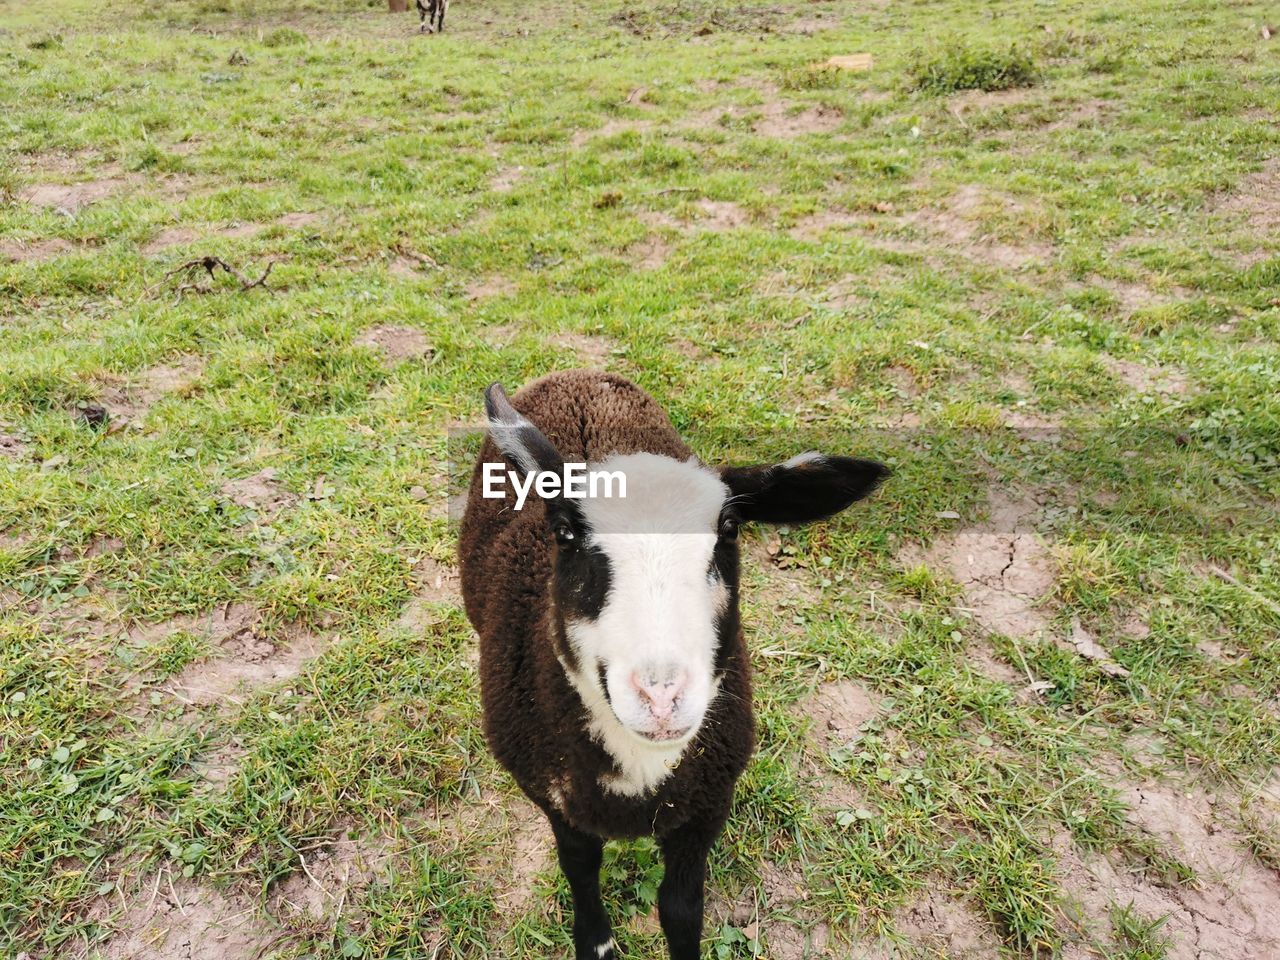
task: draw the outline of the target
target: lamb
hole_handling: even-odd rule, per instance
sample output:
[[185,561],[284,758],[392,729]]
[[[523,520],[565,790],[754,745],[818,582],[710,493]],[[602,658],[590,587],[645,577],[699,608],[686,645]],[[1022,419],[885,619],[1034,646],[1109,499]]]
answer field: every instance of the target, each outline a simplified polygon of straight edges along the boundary
[[415,0],[416,8],[420,15],[420,32],[431,33],[443,33],[444,18],[448,7],[448,0]]
[[[738,528],[749,522],[799,524],[832,516],[874,491],[889,471],[877,462],[809,452],[778,464],[712,469],[693,456],[658,403],[633,383],[617,375],[581,370],[549,374],[509,398],[497,383],[485,390],[489,432],[473,474],[458,544],[465,609],[480,638],[480,672],[485,735],[494,755],[549,821],[573,901],[573,940],[576,960],[611,960],[617,952],[600,895],[599,876],[605,839],[656,835],[666,867],[658,896],[659,917],[672,960],[699,957],[707,857],[728,816],[735,785],[754,748],[749,657],[739,621]],[[509,465],[515,479],[561,473],[568,462],[624,475],[626,496],[577,498],[538,482],[521,511],[508,485],[496,485],[485,463]]]

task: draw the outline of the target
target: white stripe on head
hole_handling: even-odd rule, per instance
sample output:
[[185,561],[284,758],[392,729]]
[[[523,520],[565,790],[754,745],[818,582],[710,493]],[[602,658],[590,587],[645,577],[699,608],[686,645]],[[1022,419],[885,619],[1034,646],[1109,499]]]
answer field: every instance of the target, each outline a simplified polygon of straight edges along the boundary
[[544,434],[531,422],[514,408],[501,385],[495,382],[485,390],[485,403],[491,438],[507,458],[526,476],[541,471],[560,471],[563,466],[562,457]]
[[535,429],[531,423],[521,416],[516,422],[504,422],[491,420],[489,426],[489,434],[504,456],[514,464],[522,473],[529,474],[538,470],[539,466],[527,441],[529,435],[524,431]]

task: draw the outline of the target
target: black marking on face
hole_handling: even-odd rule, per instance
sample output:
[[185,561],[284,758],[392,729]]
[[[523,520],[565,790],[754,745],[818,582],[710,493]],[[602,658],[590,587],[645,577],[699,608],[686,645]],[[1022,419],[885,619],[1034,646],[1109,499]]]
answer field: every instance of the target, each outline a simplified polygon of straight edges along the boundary
[[605,700],[612,708],[612,703],[607,683],[607,667],[603,661],[597,660],[597,670],[598,680]]
[[723,674],[727,667],[739,627],[738,597],[739,593],[739,545],[736,536],[732,538],[721,536],[716,542],[707,576],[721,582],[727,592],[727,600],[722,611],[715,616],[715,626],[717,637],[714,671],[717,676]]
[[[612,573],[607,555],[598,546],[586,544],[589,529],[580,516],[568,520],[574,528],[573,540],[557,543],[553,584],[557,607],[564,622],[593,621],[598,618],[606,602],[612,583]],[[559,522],[566,522],[563,516]]]
[[557,656],[569,670],[578,671],[580,663],[573,645],[568,639],[564,622],[557,614],[553,618],[552,634],[554,650]]

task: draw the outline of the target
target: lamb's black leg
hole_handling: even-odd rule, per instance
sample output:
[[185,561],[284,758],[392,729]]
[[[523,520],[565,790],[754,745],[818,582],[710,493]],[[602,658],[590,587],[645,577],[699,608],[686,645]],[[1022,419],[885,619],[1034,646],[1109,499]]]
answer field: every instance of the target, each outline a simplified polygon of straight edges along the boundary
[[548,813],[556,840],[558,860],[572,891],[574,917],[573,928],[575,960],[615,960],[616,956],[610,926],[601,900],[599,878],[602,860],[603,841],[597,837],[574,829],[553,811]]
[[690,824],[659,840],[664,857],[664,877],[659,889],[658,898],[659,915],[672,960],[695,960],[699,959],[704,913],[704,892],[707,857],[723,825],[716,824]]
[[437,6],[437,19],[436,32],[441,33],[443,32],[444,21],[448,6],[448,0],[436,0]]

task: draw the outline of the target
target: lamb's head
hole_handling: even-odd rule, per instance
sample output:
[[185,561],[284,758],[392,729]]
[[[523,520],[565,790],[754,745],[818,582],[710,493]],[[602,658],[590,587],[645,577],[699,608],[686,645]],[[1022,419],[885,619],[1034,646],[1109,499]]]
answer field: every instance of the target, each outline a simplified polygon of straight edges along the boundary
[[512,406],[497,383],[485,393],[491,436],[515,471],[511,479],[542,500],[555,555],[551,588],[562,663],[591,713],[593,726],[607,741],[625,733],[637,745],[674,748],[694,738],[715,699],[738,629],[738,527],[752,521],[798,524],[830,516],[869,494],[889,472],[872,461],[805,453],[779,464],[716,470],[698,462],[645,453],[618,455],[587,465],[581,496],[536,477],[566,477],[564,460],[550,440]]

